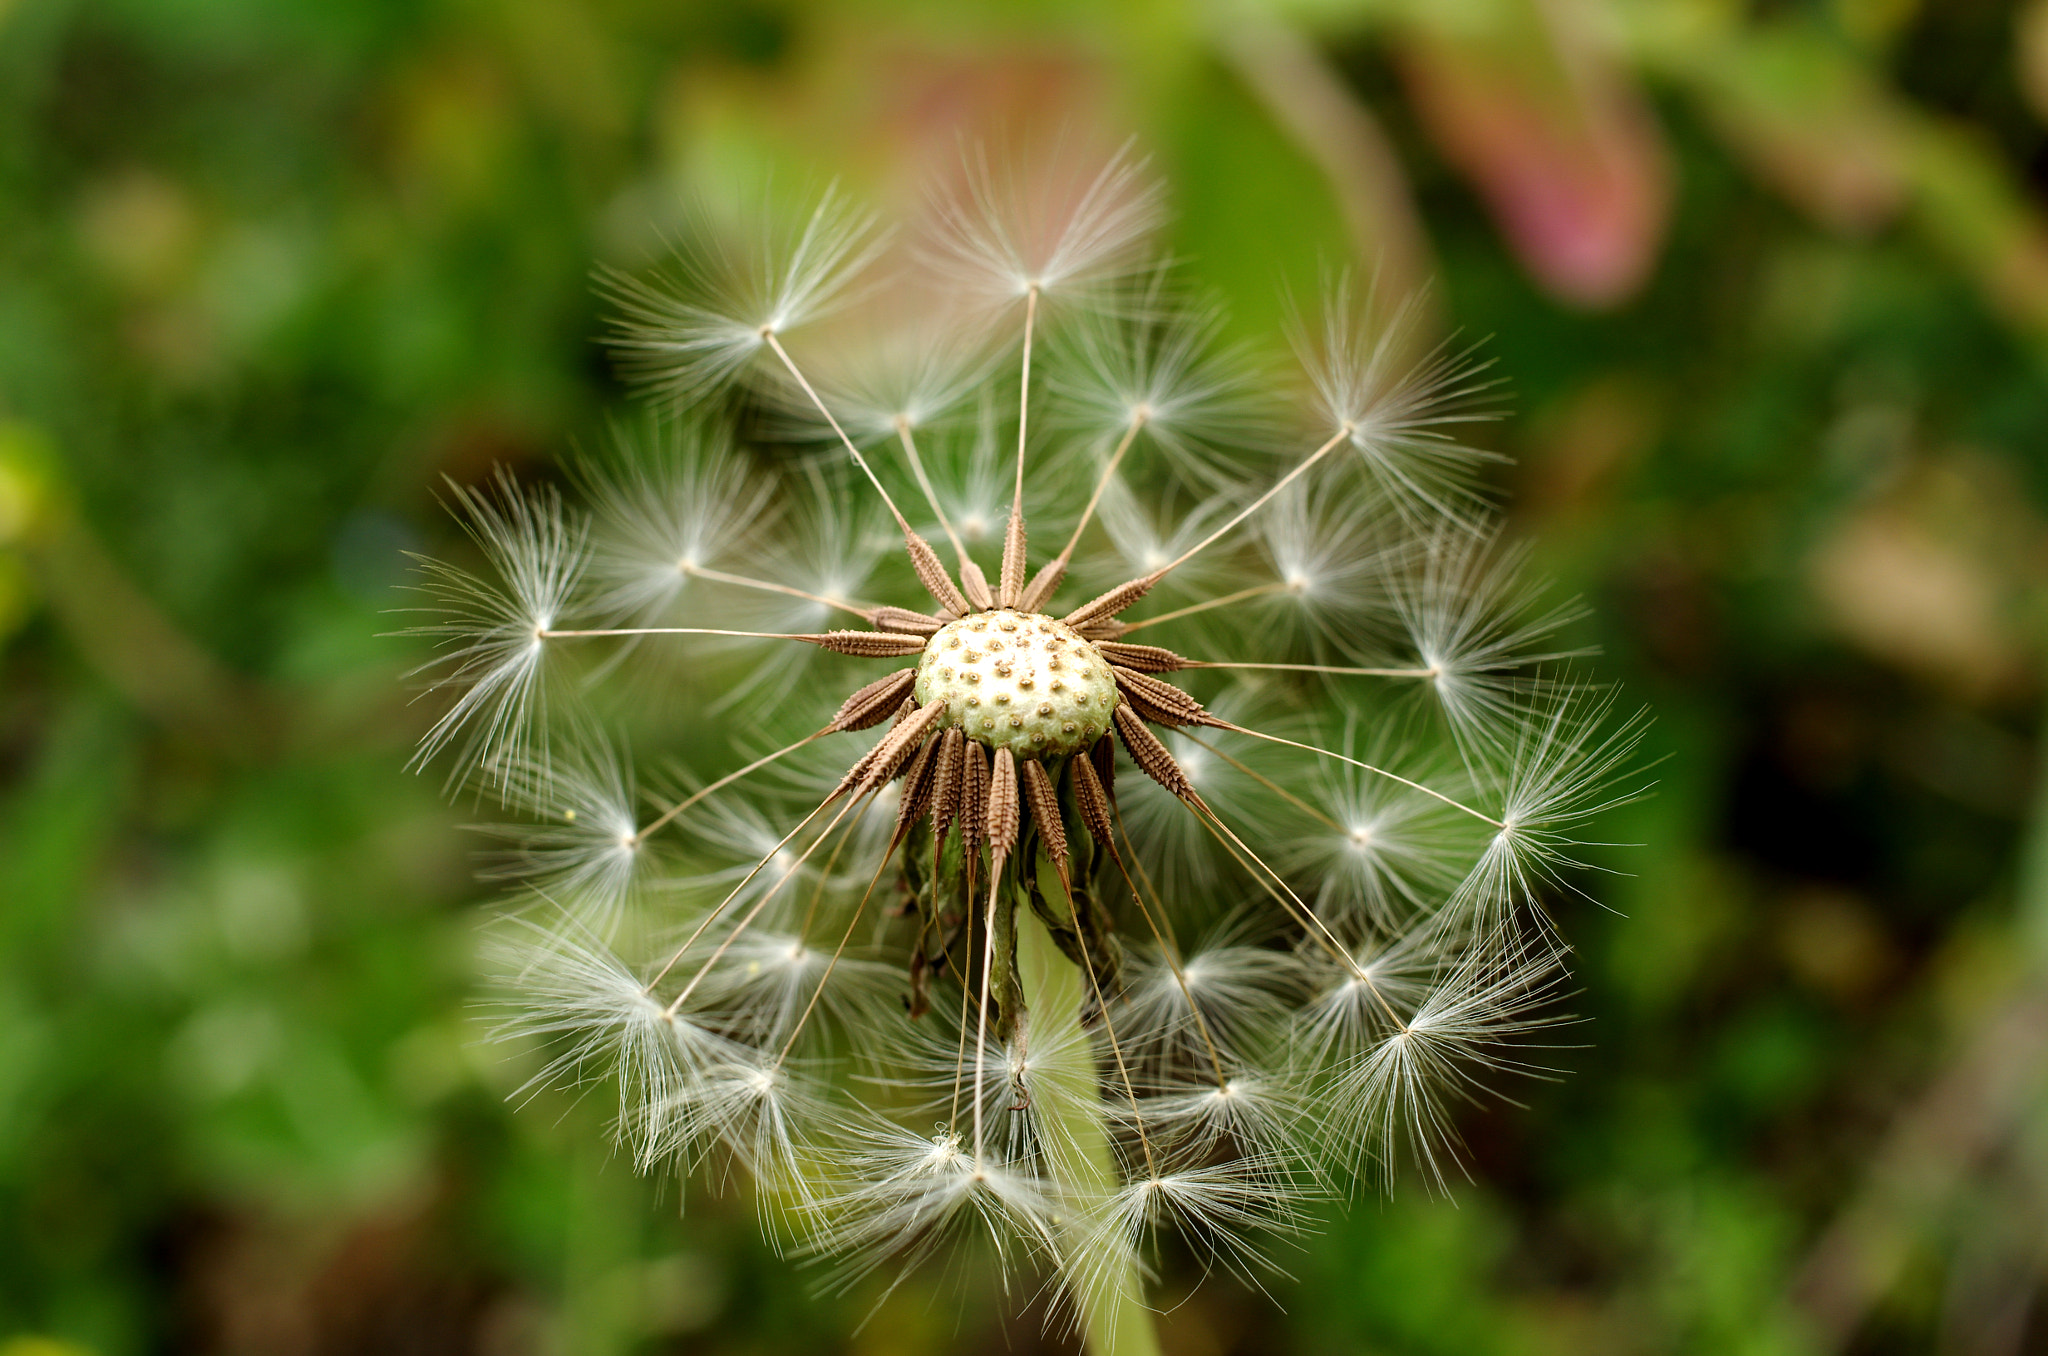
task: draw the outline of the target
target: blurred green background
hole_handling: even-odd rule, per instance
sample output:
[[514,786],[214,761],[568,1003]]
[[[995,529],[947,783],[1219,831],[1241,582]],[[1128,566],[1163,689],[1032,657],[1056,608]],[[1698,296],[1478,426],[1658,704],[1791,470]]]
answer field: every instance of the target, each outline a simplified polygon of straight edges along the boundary
[[420,646],[389,638],[406,549],[450,546],[434,487],[506,465],[539,476],[625,398],[597,348],[591,265],[641,263],[686,202],[839,180],[891,207],[968,136],[1138,138],[1173,193],[1172,248],[1234,305],[1234,333],[1266,344],[1330,266],[1359,265],[1400,289],[1431,279],[1436,324],[1487,341],[1511,411],[1483,437],[1518,460],[1503,489],[1546,570],[1593,604],[1599,673],[1654,710],[1658,794],[1606,820],[1599,907],[1559,902],[1582,959],[1569,1076],[1465,1117],[1474,1180],[1445,1202],[1416,1187],[1335,1209],[1261,1293],[1214,1277],[1162,1320],[1173,1353],[2048,1353],[2048,822],[2035,797],[2048,541],[2048,4],[1951,0],[1305,0],[1297,4],[722,0],[0,0],[0,1356],[204,1353],[1025,1352],[1062,1345],[939,1275],[837,1298],[758,1242],[749,1204],[638,1179],[605,1150],[603,1096],[508,1104],[532,1058],[480,1043],[474,1007],[483,903],[460,810],[402,767],[426,716],[400,682]]

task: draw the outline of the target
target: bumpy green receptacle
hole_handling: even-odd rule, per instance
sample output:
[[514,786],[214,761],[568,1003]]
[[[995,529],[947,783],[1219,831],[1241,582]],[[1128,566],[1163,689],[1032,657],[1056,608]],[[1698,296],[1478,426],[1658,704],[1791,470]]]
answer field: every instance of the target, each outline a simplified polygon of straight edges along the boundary
[[1115,679],[1104,657],[1072,628],[1045,615],[1003,609],[970,615],[943,627],[928,642],[916,676],[914,695],[920,706],[943,704],[947,711],[941,723],[959,727],[967,736],[993,749],[1009,748],[1017,759],[1059,760],[1086,749],[1108,730],[1116,696]]

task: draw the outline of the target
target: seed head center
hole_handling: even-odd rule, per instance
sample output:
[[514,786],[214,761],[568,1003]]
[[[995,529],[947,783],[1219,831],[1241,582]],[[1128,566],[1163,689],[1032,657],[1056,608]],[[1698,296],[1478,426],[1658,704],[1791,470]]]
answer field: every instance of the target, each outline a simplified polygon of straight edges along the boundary
[[1116,698],[1115,676],[1099,652],[1074,629],[1047,615],[999,609],[966,616],[941,628],[928,641],[917,672],[913,693],[920,706],[944,705],[941,723],[994,750],[1008,747],[1015,758],[1063,759],[1087,748],[1108,730]]

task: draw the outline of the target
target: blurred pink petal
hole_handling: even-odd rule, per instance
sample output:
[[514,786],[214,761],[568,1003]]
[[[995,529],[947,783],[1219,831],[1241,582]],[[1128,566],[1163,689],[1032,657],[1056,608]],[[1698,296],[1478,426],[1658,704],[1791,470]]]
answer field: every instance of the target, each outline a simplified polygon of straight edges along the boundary
[[1401,62],[1413,102],[1439,149],[1476,185],[1517,254],[1538,283],[1561,300],[1589,308],[1623,302],[1644,283],[1654,263],[1669,210],[1669,175],[1662,140],[1649,111],[1627,78],[1572,32],[1570,5],[1537,5],[1531,1],[1510,19],[1483,30],[1416,29],[1400,42]]

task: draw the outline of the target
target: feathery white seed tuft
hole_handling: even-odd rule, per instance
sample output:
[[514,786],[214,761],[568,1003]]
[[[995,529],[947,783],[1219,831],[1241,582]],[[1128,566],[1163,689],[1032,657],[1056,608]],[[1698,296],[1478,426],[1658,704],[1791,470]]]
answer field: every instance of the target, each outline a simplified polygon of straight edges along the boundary
[[443,614],[446,620],[415,628],[415,633],[439,638],[447,652],[415,672],[432,675],[432,688],[458,693],[451,706],[422,739],[411,766],[418,768],[453,744],[458,750],[448,779],[452,786],[468,771],[482,770],[487,783],[496,780],[490,769],[546,764],[547,744],[535,742],[535,733],[546,717],[545,665],[550,632],[573,622],[573,609],[588,556],[586,527],[569,517],[552,489],[524,494],[508,473],[499,473],[494,491],[452,490],[466,530],[482,552],[495,580],[486,580],[457,567],[432,560],[421,561],[423,591],[433,602],[421,610]]
[[[936,205],[921,276],[896,289],[860,289],[880,237],[836,195],[760,250],[693,249],[650,277],[605,274],[620,362],[670,405],[671,422],[627,427],[576,475],[593,522],[508,479],[454,496],[485,569],[427,564],[448,708],[420,746],[506,808],[492,873],[523,890],[501,933],[508,1036],[538,1047],[528,1089],[615,1079],[620,1139],[642,1169],[751,1175],[769,1234],[844,1263],[847,1277],[965,1245],[1012,1271],[1054,1275],[1069,1314],[1099,1342],[1108,1324],[1137,1321],[1161,1241],[1248,1275],[1266,1240],[1300,1226],[1306,1199],[1414,1164],[1439,1187],[1455,1166],[1462,1108],[1502,1075],[1527,1074],[1565,978],[1555,905],[1585,882],[1591,821],[1637,791],[1625,777],[1643,727],[1561,670],[1573,608],[1546,606],[1496,529],[1479,476],[1493,457],[1455,439],[1487,384],[1463,353],[1416,342],[1414,311],[1377,326],[1339,283],[1303,353],[1306,404],[1217,347],[1215,314],[1185,301],[1147,251],[1159,195],[1127,154],[1090,173],[997,175],[979,158]],[[1097,646],[1123,638],[1144,679],[1112,673]],[[878,306],[860,325],[809,325],[858,299]],[[953,307],[899,309],[920,282]],[[825,630],[882,636],[820,647]]]

